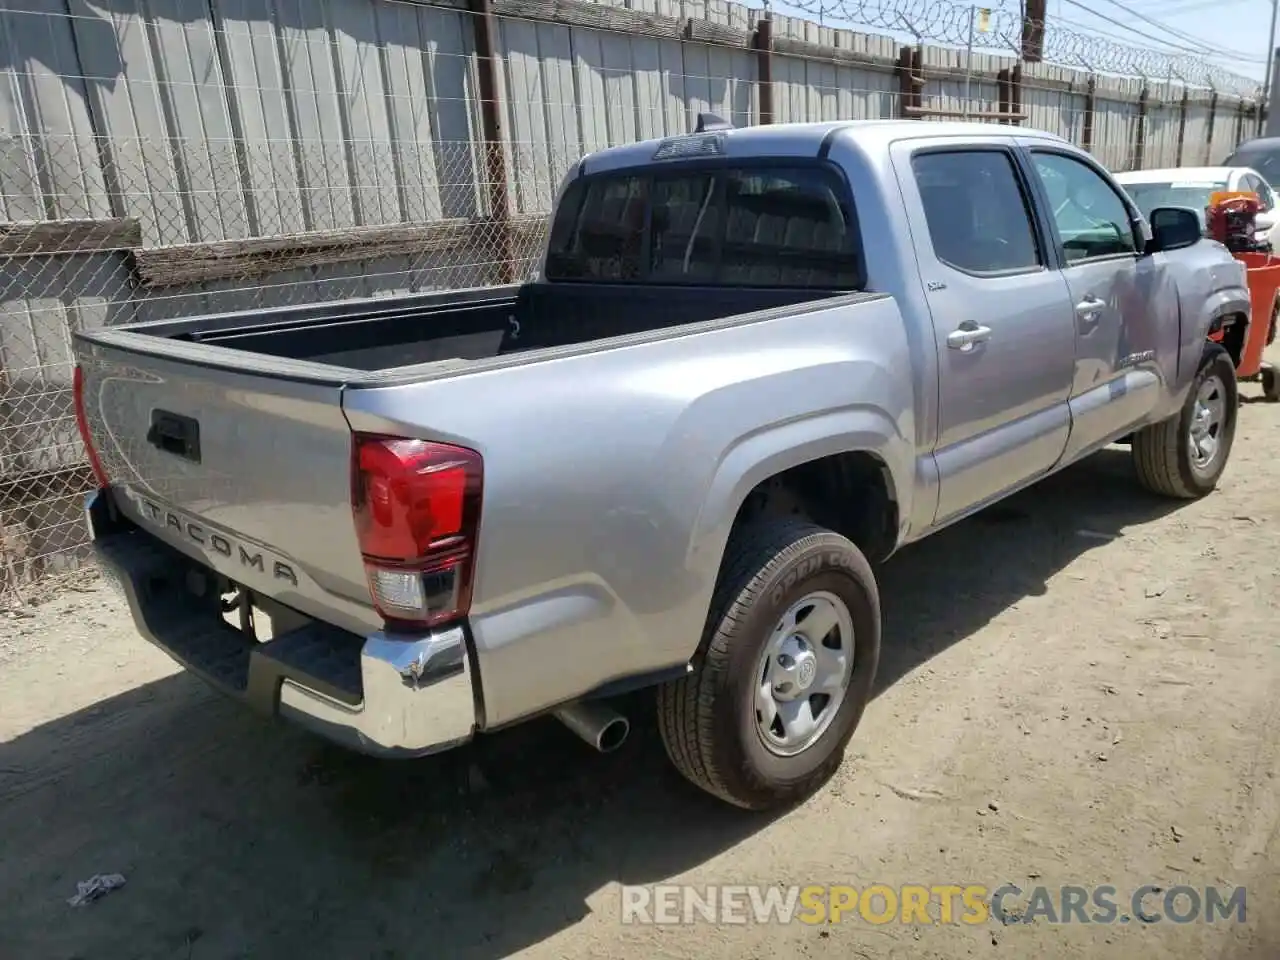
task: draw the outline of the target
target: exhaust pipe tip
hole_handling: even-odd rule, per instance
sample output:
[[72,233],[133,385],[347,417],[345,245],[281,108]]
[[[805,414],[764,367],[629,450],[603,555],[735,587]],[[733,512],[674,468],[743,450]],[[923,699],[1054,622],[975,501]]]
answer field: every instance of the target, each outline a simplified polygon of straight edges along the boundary
[[629,736],[630,724],[625,717],[599,702],[579,702],[556,709],[553,714],[572,732],[599,752],[604,753],[612,752],[621,747]]
[[602,753],[609,753],[621,747],[629,736],[629,722],[625,717],[620,716],[606,724],[597,736],[595,746]]

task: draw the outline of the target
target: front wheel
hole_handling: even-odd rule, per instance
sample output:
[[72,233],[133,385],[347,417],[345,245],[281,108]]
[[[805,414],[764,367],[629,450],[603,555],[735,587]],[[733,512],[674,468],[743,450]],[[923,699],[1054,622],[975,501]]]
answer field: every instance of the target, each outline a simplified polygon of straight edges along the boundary
[[881,625],[878,593],[871,567],[855,545],[840,535],[798,518],[781,518],[757,522],[735,533],[727,549],[695,671],[658,689],[658,717],[664,746],[677,769],[696,786],[741,808],[766,809],[797,801],[811,794],[834,772],[870,698],[879,655]]
[[1208,343],[1184,405],[1178,413],[1135,434],[1132,449],[1139,480],[1147,489],[1165,496],[1183,499],[1195,499],[1206,495],[1214,489],[1227,463],[1234,438],[1238,411],[1238,392],[1234,366],[1227,351],[1218,344]]

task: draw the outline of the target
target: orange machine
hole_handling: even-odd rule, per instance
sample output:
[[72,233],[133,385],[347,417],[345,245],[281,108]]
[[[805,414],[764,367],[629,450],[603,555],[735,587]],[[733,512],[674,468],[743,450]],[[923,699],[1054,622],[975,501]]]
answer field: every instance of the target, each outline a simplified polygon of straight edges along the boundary
[[1256,239],[1255,217],[1259,209],[1258,197],[1253,193],[1219,192],[1212,195],[1206,213],[1207,231],[1211,237],[1226,245],[1236,258],[1245,264],[1251,302],[1251,319],[1237,364],[1237,377],[1242,380],[1261,379],[1265,399],[1271,402],[1280,401],[1280,379],[1275,368],[1263,360],[1264,349],[1275,339],[1277,314],[1280,309],[1280,257],[1272,254],[1269,243],[1259,243]]
[[1262,204],[1255,193],[1243,191],[1218,191],[1211,194],[1206,212],[1206,228],[1209,235],[1225,245],[1233,253],[1258,253],[1267,252],[1269,244],[1256,241],[1256,218]]

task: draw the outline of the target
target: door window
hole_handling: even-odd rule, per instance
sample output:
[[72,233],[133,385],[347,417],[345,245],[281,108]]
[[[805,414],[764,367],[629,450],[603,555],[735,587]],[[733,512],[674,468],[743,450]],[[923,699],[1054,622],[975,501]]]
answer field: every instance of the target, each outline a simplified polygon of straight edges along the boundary
[[1002,150],[923,152],[912,158],[913,173],[919,190],[934,251],[939,260],[961,271],[979,275],[1039,269],[1043,264],[1025,196],[1017,177],[1011,156]]
[[1080,160],[1061,154],[1037,152],[1034,156],[1035,170],[1047,193],[1054,222],[1069,263],[1097,257],[1137,254],[1138,248],[1128,207],[1114,188],[1093,168]]

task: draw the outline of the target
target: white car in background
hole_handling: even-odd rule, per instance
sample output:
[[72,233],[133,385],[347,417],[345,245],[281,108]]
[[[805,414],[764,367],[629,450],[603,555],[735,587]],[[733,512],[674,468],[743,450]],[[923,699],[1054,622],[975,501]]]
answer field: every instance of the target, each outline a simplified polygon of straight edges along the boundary
[[1115,178],[1129,194],[1144,217],[1149,218],[1152,209],[1163,206],[1191,207],[1200,214],[1203,223],[1210,196],[1218,191],[1243,191],[1256,193],[1261,203],[1261,209],[1256,221],[1257,231],[1256,238],[1260,241],[1280,241],[1280,233],[1275,232],[1278,219],[1275,193],[1262,175],[1250,167],[1220,166],[1216,167],[1184,167],[1133,171],[1116,174]]

